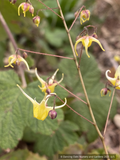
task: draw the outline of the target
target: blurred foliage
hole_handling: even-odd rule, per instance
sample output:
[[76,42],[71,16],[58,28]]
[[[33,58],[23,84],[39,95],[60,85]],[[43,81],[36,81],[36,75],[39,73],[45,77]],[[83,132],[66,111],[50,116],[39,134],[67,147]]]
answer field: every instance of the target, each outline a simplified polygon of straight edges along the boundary
[[47,158],[43,156],[44,157],[40,157],[38,154],[34,154],[26,149],[22,150],[18,149],[20,150],[14,151],[13,151],[1,157],[0,160],[47,160]]
[[[53,155],[61,151],[62,152],[65,147],[74,146],[80,147],[81,151],[86,149],[87,142],[92,142],[99,136],[93,126],[66,107],[62,109],[57,110],[58,117],[52,121],[48,116],[44,122],[33,118],[33,108],[31,103],[22,95],[21,91],[17,88],[16,84],[21,85],[21,82],[17,74],[12,70],[0,72],[0,138],[0,147],[3,149],[12,148],[16,147],[20,140],[24,141],[24,142],[33,144],[33,151],[41,154],[39,155],[46,155],[52,159]],[[17,14],[17,7],[24,1],[22,0],[17,1],[15,5],[10,4],[8,0],[0,0],[0,10],[18,45],[18,47],[40,52],[67,56],[71,56],[72,52],[70,46],[67,35],[65,31],[64,26],[61,19],[49,10],[40,11],[39,14],[41,21],[40,26],[37,28],[32,22],[32,15],[27,11],[26,16],[24,19],[22,12],[19,18]],[[104,86],[100,81],[100,72],[97,66],[97,64],[93,56],[91,55],[90,59],[83,53],[80,66],[84,81],[95,117],[99,128],[102,130],[104,126],[110,101],[110,97],[106,96],[102,98],[100,96],[100,90]],[[33,66],[37,67],[39,71],[43,72],[45,76],[40,72],[40,76],[46,78],[53,73],[56,68],[60,69],[57,75],[58,81],[61,77],[61,73],[64,73],[65,77],[61,85],[66,87],[75,94],[79,96],[84,100],[85,99],[74,62],[70,60],[60,60],[54,57],[50,57],[33,54],[29,54],[27,60],[31,67]],[[70,26],[74,18],[74,12],[79,9],[83,3],[92,13],[94,9],[95,0],[91,1],[85,0],[80,1],[78,0],[60,0],[62,9],[68,26]],[[68,96],[67,92],[59,86],[57,86],[55,91],[60,98],[64,100],[67,96],[68,103],[71,107],[82,115],[91,120],[90,114],[86,105],[72,97]],[[40,84],[32,74],[33,83],[29,78],[31,73],[27,72],[26,77],[28,84],[27,88],[24,89],[27,94],[39,102],[45,97],[38,87]],[[26,150],[18,150],[2,157],[0,160],[5,159],[12,159],[19,160],[22,156],[23,160],[32,157],[37,160],[42,159],[36,154],[34,154]],[[9,42],[6,40],[7,36],[1,24],[0,25],[0,67],[4,67],[3,59],[6,50],[11,54],[11,47],[6,47]],[[102,21],[97,17],[91,15],[90,21],[81,26],[79,24],[79,17],[71,32],[72,41],[75,42],[76,37],[82,30],[85,25],[91,23],[91,22],[100,24]],[[38,9],[46,8],[36,0],[30,0],[35,9],[35,16]],[[44,0],[45,4],[53,8],[57,7],[56,1]],[[114,100],[110,117],[113,118],[116,111],[117,103],[115,98]],[[52,99],[48,102],[52,105]],[[58,9],[54,10],[59,14]],[[58,105],[60,102],[58,99],[57,101]],[[14,157],[19,155],[18,159]],[[96,18],[96,21],[92,21]],[[51,71],[51,73],[47,72]]]

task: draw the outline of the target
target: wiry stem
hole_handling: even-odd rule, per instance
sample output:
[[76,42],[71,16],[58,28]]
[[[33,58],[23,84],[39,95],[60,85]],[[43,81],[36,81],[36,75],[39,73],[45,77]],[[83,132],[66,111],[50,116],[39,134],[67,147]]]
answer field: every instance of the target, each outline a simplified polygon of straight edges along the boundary
[[73,58],[67,57],[56,55],[54,55],[46,53],[37,52],[23,49],[19,48],[17,49],[19,50],[32,53],[44,55],[56,57],[60,58],[73,60]]
[[69,33],[75,23],[82,9],[86,7],[84,6],[82,6],[77,14],[77,15],[74,20],[72,24],[69,29]]
[[[75,113],[81,117],[89,122],[94,125],[94,123],[83,116],[76,111],[67,104],[65,105],[69,108]],[[56,95],[56,96],[60,101],[64,103],[65,102],[61,99]]]
[[[62,12],[61,6],[60,5],[59,0],[56,0],[59,8],[60,10],[61,17],[62,17],[65,28],[68,35],[69,40],[73,54],[75,62],[78,72],[81,83],[83,88],[87,103],[91,116],[92,119],[94,123],[94,125],[103,144],[104,149],[106,154],[108,154],[108,152],[106,148],[105,141],[104,143],[104,138],[101,133],[98,127],[94,116],[93,113],[89,100],[86,90],[82,76],[80,69],[78,65],[77,59],[76,56],[74,49],[74,48],[70,34],[66,23],[64,17],[63,13]],[[109,158],[107,159],[109,160]]]
[[62,19],[62,17],[49,7],[45,5],[42,1],[38,0],[41,4],[42,4],[47,8],[49,9],[47,10],[51,10],[51,11]]
[[87,103],[83,100],[71,92],[61,85],[60,84],[56,84],[58,85],[69,93],[75,97],[79,100],[87,105]]
[[[0,20],[3,26],[3,27],[5,30],[8,36],[11,41],[14,48],[14,49],[18,51],[18,54],[21,55],[20,51],[17,50],[17,46],[17,45],[11,32],[8,26],[7,25],[7,24],[4,19],[0,11]],[[24,71],[22,67],[20,66],[18,66],[19,71],[22,82],[22,85],[24,89],[27,85],[26,80],[24,75]]]
[[106,131],[108,123],[109,118],[112,105],[114,96],[115,94],[115,88],[114,88],[111,100],[108,113],[105,126],[103,134],[105,136]]

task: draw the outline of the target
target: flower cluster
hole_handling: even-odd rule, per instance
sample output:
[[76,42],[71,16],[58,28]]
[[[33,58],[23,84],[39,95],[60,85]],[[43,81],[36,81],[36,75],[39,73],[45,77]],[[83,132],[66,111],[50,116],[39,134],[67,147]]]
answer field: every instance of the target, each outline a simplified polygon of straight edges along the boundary
[[20,17],[20,7],[23,11],[24,17],[26,16],[26,13],[29,9],[30,14],[31,12],[33,17],[34,13],[34,7],[30,4],[28,2],[24,2],[20,4],[18,8],[18,14]]
[[67,101],[65,97],[65,103],[63,105],[51,107],[49,106],[47,106],[47,102],[50,97],[52,96],[56,96],[56,93],[53,93],[56,85],[60,83],[62,81],[63,77],[61,79],[59,82],[55,81],[54,83],[54,79],[56,75],[57,71],[58,73],[58,68],[56,71],[53,75],[49,80],[47,84],[41,77],[40,78],[37,72],[37,69],[35,69],[35,73],[42,86],[43,87],[38,87],[42,90],[41,91],[45,93],[45,95],[42,101],[39,103],[35,100],[30,97],[30,96],[25,93],[19,85],[17,85],[23,94],[32,102],[33,106],[33,113],[34,117],[38,119],[44,121],[42,120],[46,120],[44,119],[49,115],[51,118],[52,119],[56,118],[57,114],[55,110],[56,109],[61,108],[66,105]]

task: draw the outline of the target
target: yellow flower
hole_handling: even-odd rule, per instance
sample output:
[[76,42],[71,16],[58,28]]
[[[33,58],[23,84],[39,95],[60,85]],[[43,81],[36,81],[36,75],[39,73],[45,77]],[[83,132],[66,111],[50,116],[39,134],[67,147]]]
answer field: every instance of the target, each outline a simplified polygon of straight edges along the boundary
[[84,23],[84,22],[89,20],[90,18],[90,11],[88,10],[83,10],[82,12],[81,10],[80,18],[80,22],[81,24]]
[[43,91],[41,92],[45,92],[46,95],[48,91],[49,92],[50,90],[50,93],[53,93],[55,88],[56,85],[57,87],[57,84],[61,83],[61,82],[63,79],[63,75],[64,77],[63,73],[62,76],[61,80],[57,82],[57,81],[54,80],[57,73],[59,69],[57,69],[53,75],[49,80],[47,84],[42,78],[40,78],[37,72],[37,67],[35,70],[35,73],[38,79],[42,85],[42,87],[39,86],[39,88]]
[[115,88],[119,90],[120,90],[120,66],[119,66],[116,71],[115,74],[114,78],[108,76],[108,72],[111,73],[111,71],[109,70],[106,71],[106,78],[114,85],[112,86],[117,86]]
[[34,10],[33,6],[30,4],[26,2],[24,2],[20,4],[18,8],[18,14],[20,17],[20,7],[23,11],[24,17],[25,17],[27,11],[29,10],[32,14],[33,17]]
[[22,60],[26,65],[27,69],[30,70],[28,65],[24,58],[23,58],[19,55],[11,55],[8,60],[9,64],[4,66],[5,67],[9,67],[10,65],[13,69],[14,68],[12,64],[14,63],[15,64],[20,63]]
[[87,36],[89,35],[85,36],[84,36],[78,39],[75,44],[75,52],[78,57],[78,54],[76,50],[77,45],[79,42],[83,42],[82,43],[85,48],[86,53],[89,58],[90,58],[89,54],[88,53],[88,47],[90,47],[92,43],[93,42],[94,42],[98,43],[102,50],[105,51],[102,46],[100,42],[98,42],[100,41],[95,38],[91,36]]
[[[19,85],[17,85],[23,94],[32,102],[33,106],[33,116],[38,119],[43,121],[44,120],[45,120],[48,115],[49,111],[54,109],[52,108],[54,107],[47,106],[47,102],[51,95],[49,95],[45,96],[43,100],[39,103],[35,100],[33,99],[25,93]],[[57,109],[61,108],[65,106],[67,102],[66,97],[65,99],[65,103],[64,104],[59,106],[55,106],[55,109]]]

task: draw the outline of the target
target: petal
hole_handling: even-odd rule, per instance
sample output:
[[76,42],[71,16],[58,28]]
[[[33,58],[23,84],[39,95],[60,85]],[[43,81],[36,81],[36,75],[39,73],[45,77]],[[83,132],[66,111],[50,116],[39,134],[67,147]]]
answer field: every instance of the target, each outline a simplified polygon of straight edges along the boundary
[[34,100],[22,90],[22,89],[17,83],[17,85],[21,91],[33,104],[34,105],[38,104],[39,106],[39,103],[38,103]]
[[24,3],[21,3],[18,8],[18,16],[20,16],[20,9],[23,4]]
[[[61,108],[65,106],[67,102],[67,99],[65,97],[65,103],[64,104],[59,106],[55,106],[55,109],[57,109]],[[50,108],[50,110],[54,108],[52,107],[45,106],[47,107],[45,108]],[[46,102],[45,103],[46,105]]]
[[59,69],[58,68],[50,79],[48,83],[49,85],[52,84],[53,84],[53,82],[57,73]]
[[87,36],[83,42],[83,45],[85,48],[86,53],[88,57],[89,59],[90,57],[88,53],[88,48],[91,44],[88,37]]
[[33,114],[34,112],[34,117],[38,119],[44,121],[42,120],[46,120],[44,119],[48,116],[48,112],[52,109],[48,108],[46,108],[45,103],[45,98],[44,98],[39,105],[35,106],[34,105]]
[[77,45],[78,43],[83,41],[83,40],[86,38],[82,37],[81,38],[77,40],[74,47],[76,55],[78,56],[77,49],[76,51]]
[[114,87],[116,83],[117,78],[116,80],[116,78],[112,78],[108,76],[108,72],[111,73],[110,69],[109,71],[108,69],[106,72],[106,77],[113,85]]
[[119,65],[115,73],[115,77],[116,79],[120,79],[120,67]]
[[22,60],[24,62],[28,70],[30,70],[29,66],[26,60],[20,56],[19,56],[18,60],[21,62]]
[[16,61],[16,57],[17,56],[14,55],[10,56],[8,60],[9,64],[4,66],[5,67],[9,67],[10,65],[13,69],[14,68],[12,64],[13,63],[17,62]]
[[91,41],[93,41],[99,44],[99,45],[103,51],[105,51],[100,42],[100,41],[95,38],[91,36],[89,36]]
[[41,83],[42,84],[42,88],[44,88],[46,83],[42,78],[40,78],[37,72],[37,68],[35,68],[35,73],[38,79]]
[[64,74],[62,74],[62,79],[61,77],[60,81],[53,83],[52,85],[48,85],[48,89],[50,89],[51,93],[53,93],[55,88],[55,86],[56,86],[60,83],[61,83],[64,77]]

